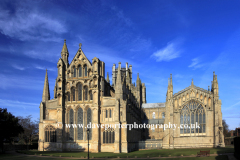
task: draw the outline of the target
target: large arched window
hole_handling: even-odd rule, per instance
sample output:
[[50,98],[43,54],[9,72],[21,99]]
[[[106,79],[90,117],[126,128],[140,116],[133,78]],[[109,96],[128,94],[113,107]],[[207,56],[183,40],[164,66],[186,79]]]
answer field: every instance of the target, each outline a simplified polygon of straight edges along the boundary
[[77,86],[78,92],[78,100],[81,101],[82,101],[82,84],[80,82]]
[[84,68],[84,72],[85,76],[84,74],[85,78],[87,75],[87,66],[85,64]]
[[103,131],[103,143],[114,143],[115,139],[115,133],[113,128],[108,128],[108,129]]
[[[180,123],[182,127],[180,129],[180,134],[193,133],[205,133],[206,131],[206,120],[205,113],[204,109],[202,105],[195,101],[191,101],[183,107],[181,111],[180,118]],[[197,127],[200,126],[200,128]]]
[[76,77],[76,67],[74,65],[73,70],[73,77]]
[[[78,116],[77,118],[77,122],[79,125],[83,125],[83,112],[82,108],[79,108],[78,110],[78,114],[77,112]],[[78,127],[78,140],[83,140],[83,127]]]
[[72,141],[74,140],[74,129],[72,125],[74,122],[74,120],[73,115],[74,117],[73,113],[73,109],[70,109],[69,112],[69,126],[70,124],[69,133],[69,140]]
[[[92,113],[90,108],[88,108],[87,113],[87,124],[93,123],[92,122]],[[88,128],[90,132],[89,133],[89,138],[91,141],[92,137],[92,128],[90,128],[92,127]]]
[[78,76],[81,77],[82,77],[82,67],[80,65],[78,68]]
[[45,142],[56,142],[56,130],[53,126],[49,125],[51,126],[47,126],[45,129]]
[[88,100],[88,87],[86,86],[84,86],[84,100]]
[[72,101],[75,101],[75,88],[72,88],[71,93],[72,91]]

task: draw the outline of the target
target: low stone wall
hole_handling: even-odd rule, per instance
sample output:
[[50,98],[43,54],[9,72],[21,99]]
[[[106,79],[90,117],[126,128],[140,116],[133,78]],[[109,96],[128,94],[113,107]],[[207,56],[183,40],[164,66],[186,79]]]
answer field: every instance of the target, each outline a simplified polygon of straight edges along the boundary
[[138,144],[138,149],[161,149],[162,147],[162,140],[147,140],[145,141],[139,141]]

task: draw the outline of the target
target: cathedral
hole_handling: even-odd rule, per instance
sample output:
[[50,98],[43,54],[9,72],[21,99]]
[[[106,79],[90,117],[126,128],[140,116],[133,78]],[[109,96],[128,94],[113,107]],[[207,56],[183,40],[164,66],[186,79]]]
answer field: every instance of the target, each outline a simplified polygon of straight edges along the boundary
[[[123,69],[120,62],[112,67],[112,83],[110,83],[109,74],[105,77],[105,63],[94,56],[91,62],[83,52],[80,44],[78,50],[70,64],[68,59],[69,54],[65,39],[61,54],[57,64],[58,72],[54,89],[54,98],[50,99],[49,85],[47,71],[46,72],[42,98],[40,105],[39,137],[38,148],[39,151],[87,151],[89,141],[89,148],[90,152],[103,152],[126,153],[140,149],[160,149],[213,147],[225,147],[224,140],[222,122],[221,101],[218,94],[218,84],[217,75],[213,74],[213,79],[211,89],[206,90],[195,86],[193,80],[190,86],[174,94],[173,93],[172,74],[169,79],[165,103],[146,103],[146,86],[141,80],[138,73],[136,84],[132,82],[132,65],[127,64]],[[144,127],[143,126],[151,126],[151,128]],[[177,128],[171,127],[171,125]]]

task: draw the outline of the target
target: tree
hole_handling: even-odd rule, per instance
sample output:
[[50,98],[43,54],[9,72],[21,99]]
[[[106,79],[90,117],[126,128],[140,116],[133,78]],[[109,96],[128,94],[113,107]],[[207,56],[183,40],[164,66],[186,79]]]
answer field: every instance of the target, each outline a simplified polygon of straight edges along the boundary
[[28,116],[24,118],[20,116],[18,117],[19,119],[19,124],[23,127],[24,131],[23,133],[19,134],[19,143],[28,144],[32,144],[33,139],[35,138],[38,132],[38,122],[36,121],[32,121],[32,118],[30,114],[29,116]]
[[224,137],[230,137],[229,127],[225,120],[223,118],[222,123],[223,127],[223,131]]
[[4,152],[4,148],[3,143],[8,141],[12,141],[10,140],[15,137],[19,134],[23,132],[23,130],[22,126],[18,123],[19,121],[19,119],[11,114],[10,112],[7,112],[7,109],[0,108],[0,126],[1,130],[0,135],[0,143],[2,147],[2,152]]

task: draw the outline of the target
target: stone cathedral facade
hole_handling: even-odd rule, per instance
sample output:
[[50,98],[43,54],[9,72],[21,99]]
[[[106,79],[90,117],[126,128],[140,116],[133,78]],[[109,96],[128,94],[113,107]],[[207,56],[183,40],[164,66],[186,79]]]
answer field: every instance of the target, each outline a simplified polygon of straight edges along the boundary
[[[90,152],[103,152],[126,153],[137,149],[158,148],[175,148],[210,147],[225,147],[224,142],[222,122],[221,102],[218,95],[218,84],[217,77],[214,73],[211,90],[205,90],[196,86],[192,83],[189,87],[177,93],[173,94],[173,89],[172,78],[170,76],[165,103],[146,103],[146,89],[145,84],[141,82],[138,74],[136,84],[132,82],[132,66],[127,63],[125,68],[122,68],[120,62],[112,67],[112,84],[110,84],[109,75],[105,76],[105,63],[95,57],[90,62],[82,50],[80,44],[77,52],[70,64],[68,60],[69,54],[65,40],[61,53],[61,57],[57,63],[58,73],[54,89],[54,98],[50,100],[50,95],[47,71],[46,72],[42,100],[40,104],[39,143],[38,150],[43,151],[49,150],[64,151],[86,151],[88,147],[88,137]],[[172,129],[172,128],[163,129],[161,125],[172,123],[178,126],[183,125],[199,124],[200,128],[189,127]],[[139,128],[129,128],[128,124],[136,124],[140,126],[144,124],[157,126],[148,129]]]

